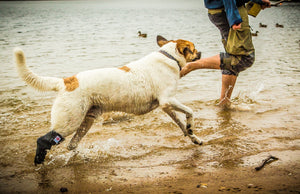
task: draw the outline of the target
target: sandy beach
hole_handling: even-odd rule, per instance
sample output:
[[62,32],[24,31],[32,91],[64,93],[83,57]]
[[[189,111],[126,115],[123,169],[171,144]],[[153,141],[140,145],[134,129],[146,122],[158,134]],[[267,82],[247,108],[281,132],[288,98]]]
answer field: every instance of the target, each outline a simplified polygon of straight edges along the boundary
[[[200,146],[193,145],[190,140],[182,135],[180,129],[170,120],[159,121],[163,116],[161,110],[156,110],[146,115],[138,116],[119,114],[113,114],[105,115],[105,119],[95,125],[83,140],[76,151],[67,151],[66,147],[70,137],[65,142],[51,150],[46,158],[44,165],[34,166],[33,161],[35,145],[28,142],[35,142],[35,136],[15,145],[24,149],[6,149],[1,155],[2,160],[1,167],[1,184],[0,188],[2,193],[52,193],[67,189],[69,193],[216,193],[220,192],[229,193],[235,192],[244,193],[300,193],[299,172],[299,163],[298,130],[277,129],[276,134],[286,134],[277,137],[272,129],[245,130],[237,129],[236,134],[220,138],[216,138],[212,130],[209,135],[207,130],[199,130],[195,133],[204,139],[204,145]],[[245,111],[233,110],[222,111],[217,107],[194,102],[193,106],[198,108],[197,114],[204,109],[211,108],[210,120],[204,120],[198,117],[195,120],[197,125],[214,125],[218,123],[224,129],[223,134],[231,132],[226,130],[225,126],[232,122],[234,117],[242,113],[245,117]],[[270,155],[277,157],[279,159],[266,164],[260,171],[254,170]],[[141,121],[150,119],[158,122],[141,127]],[[8,139],[5,144],[12,146],[17,139]],[[4,155],[9,156],[4,164]],[[164,135],[166,128],[169,136]],[[165,145],[157,147],[161,142]],[[214,116],[215,111],[220,111]],[[126,128],[129,124],[131,129]],[[152,136],[155,131],[156,136]],[[2,143],[2,147],[7,147]]]

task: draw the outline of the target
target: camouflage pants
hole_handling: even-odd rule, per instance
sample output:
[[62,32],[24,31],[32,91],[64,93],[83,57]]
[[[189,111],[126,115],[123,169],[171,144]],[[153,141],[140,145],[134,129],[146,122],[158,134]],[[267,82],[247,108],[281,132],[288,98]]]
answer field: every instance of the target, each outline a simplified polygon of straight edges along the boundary
[[254,46],[253,48],[251,33],[248,18],[247,12],[244,6],[238,8],[243,21],[241,29],[235,30],[231,29],[228,22],[225,11],[223,9],[210,11],[208,15],[211,21],[219,30],[221,34],[223,44],[226,52],[220,52],[221,63],[220,67],[222,70],[222,74],[230,75],[234,75],[238,76],[239,72],[243,71],[248,68],[254,63],[255,57]]

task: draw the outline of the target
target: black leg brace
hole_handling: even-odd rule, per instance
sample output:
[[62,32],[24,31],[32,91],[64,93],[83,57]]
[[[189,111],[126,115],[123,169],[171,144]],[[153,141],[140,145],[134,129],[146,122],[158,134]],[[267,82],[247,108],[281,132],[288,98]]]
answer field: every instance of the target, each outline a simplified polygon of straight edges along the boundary
[[45,135],[40,137],[37,141],[37,146],[35,159],[34,161],[35,165],[40,164],[43,162],[44,162],[45,157],[47,153],[47,150],[50,150],[52,146],[52,145],[56,145],[64,141],[64,139],[61,135],[54,131],[51,131]]

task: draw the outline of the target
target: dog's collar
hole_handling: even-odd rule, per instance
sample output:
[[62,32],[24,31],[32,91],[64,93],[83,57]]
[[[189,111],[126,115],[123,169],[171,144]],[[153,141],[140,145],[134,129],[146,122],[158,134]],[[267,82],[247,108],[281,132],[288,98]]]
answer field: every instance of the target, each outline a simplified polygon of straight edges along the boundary
[[169,58],[177,62],[180,72],[181,70],[182,69],[178,60],[171,55],[165,51],[163,50],[161,50],[157,51]]

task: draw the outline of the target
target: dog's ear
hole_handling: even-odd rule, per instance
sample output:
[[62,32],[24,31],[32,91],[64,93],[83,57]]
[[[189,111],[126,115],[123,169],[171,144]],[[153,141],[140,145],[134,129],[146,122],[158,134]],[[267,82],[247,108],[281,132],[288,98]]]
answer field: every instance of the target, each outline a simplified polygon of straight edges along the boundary
[[187,43],[188,42],[180,39],[176,41],[177,43],[177,50],[178,50],[180,54],[184,55],[186,57],[189,53],[191,54],[193,53],[190,48],[190,45]]
[[161,47],[170,41],[168,41],[168,40],[163,37],[159,35],[157,35],[157,44]]

